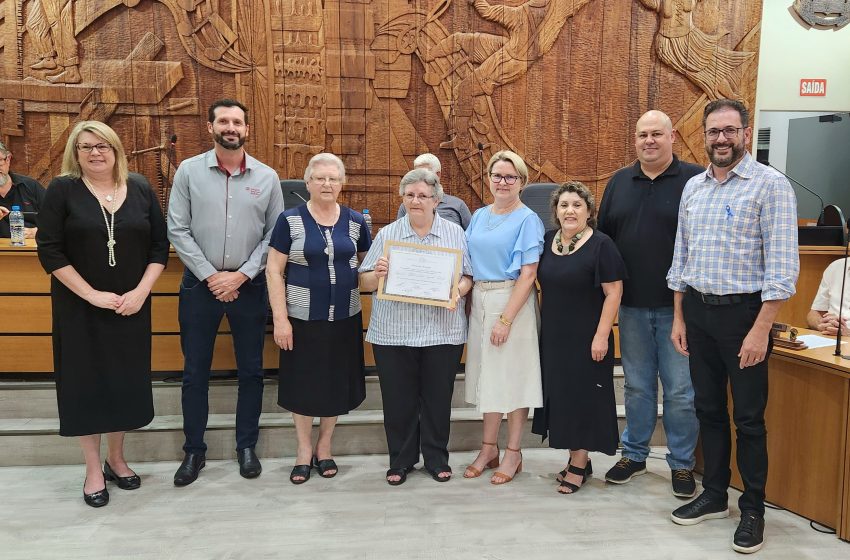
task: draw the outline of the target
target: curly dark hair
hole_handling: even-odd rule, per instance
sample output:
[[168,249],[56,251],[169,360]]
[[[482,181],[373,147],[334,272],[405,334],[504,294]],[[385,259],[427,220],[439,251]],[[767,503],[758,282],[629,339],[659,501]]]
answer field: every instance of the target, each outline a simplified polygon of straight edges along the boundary
[[560,198],[564,193],[575,193],[584,201],[588,209],[588,218],[587,223],[588,227],[595,229],[597,225],[597,211],[595,198],[589,188],[579,181],[568,181],[556,188],[552,194],[550,201],[553,222],[558,225],[557,209]]

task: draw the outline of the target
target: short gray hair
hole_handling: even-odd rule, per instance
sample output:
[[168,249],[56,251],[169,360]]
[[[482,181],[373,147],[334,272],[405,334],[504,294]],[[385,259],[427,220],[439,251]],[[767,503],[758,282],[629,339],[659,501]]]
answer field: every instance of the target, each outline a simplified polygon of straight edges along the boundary
[[404,196],[406,187],[419,182],[423,182],[432,187],[432,194],[437,202],[443,199],[444,191],[437,175],[429,169],[421,168],[414,169],[406,173],[401,179],[399,189],[399,195]]
[[345,167],[343,162],[337,155],[330,153],[320,153],[313,156],[310,160],[305,170],[304,177],[304,182],[309,182],[311,178],[314,167],[323,164],[329,164],[336,165],[338,169],[340,182],[345,182]]
[[418,168],[425,167],[429,168],[433,173],[441,173],[441,164],[439,159],[433,153],[423,153],[415,158],[413,164],[414,168]]

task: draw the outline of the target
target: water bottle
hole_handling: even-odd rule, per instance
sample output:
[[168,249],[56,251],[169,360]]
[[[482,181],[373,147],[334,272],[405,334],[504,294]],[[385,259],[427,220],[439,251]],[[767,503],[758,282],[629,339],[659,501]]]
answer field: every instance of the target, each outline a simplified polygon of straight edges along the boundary
[[372,224],[373,226],[373,224],[371,216],[368,208],[364,208],[362,213],[364,218],[364,220],[369,230],[370,234],[373,234]]
[[19,205],[13,205],[8,218],[9,219],[11,234],[11,246],[25,246],[25,227],[24,218]]

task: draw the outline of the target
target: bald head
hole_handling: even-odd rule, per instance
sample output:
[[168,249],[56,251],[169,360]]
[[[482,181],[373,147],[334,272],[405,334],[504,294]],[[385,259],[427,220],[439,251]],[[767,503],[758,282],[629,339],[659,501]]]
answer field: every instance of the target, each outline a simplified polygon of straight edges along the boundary
[[669,166],[673,159],[673,144],[675,140],[675,132],[670,118],[665,113],[655,110],[649,110],[637,120],[635,132],[635,145],[637,157],[644,173],[653,178],[661,173]]

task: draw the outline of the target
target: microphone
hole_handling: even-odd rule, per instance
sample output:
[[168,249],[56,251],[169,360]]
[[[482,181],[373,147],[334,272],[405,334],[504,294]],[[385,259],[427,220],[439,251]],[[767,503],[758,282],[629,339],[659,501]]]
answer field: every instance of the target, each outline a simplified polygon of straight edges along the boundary
[[791,177],[771,164],[770,162],[765,160],[764,164],[772,168],[777,171],[785,177],[798,185],[806,191],[817,197],[820,203],[820,213],[817,221],[817,225],[821,225],[824,213],[825,202],[821,196],[813,190],[807,187],[797,180]]
[[[850,254],[850,240],[849,238],[845,248],[845,256],[843,268],[844,269],[844,273],[842,277],[842,281],[839,305],[838,326],[836,337],[836,346],[834,355],[842,357],[844,359],[850,359],[850,355],[842,355],[841,350],[842,317],[847,273],[848,258],[848,254]],[[847,224],[850,229],[850,219]]]
[[290,195],[294,195],[305,203],[309,202],[308,201],[308,200],[304,198],[301,194],[294,190],[290,190],[289,193]]
[[176,145],[177,141],[177,137],[178,138],[176,134],[172,134],[171,138],[170,139],[170,144],[172,148]]
[[484,195],[487,181],[484,175],[484,158],[483,154],[484,146],[482,142],[478,142],[477,146],[479,157],[480,167],[480,171],[482,179],[482,186],[481,199],[482,203],[485,203]]

